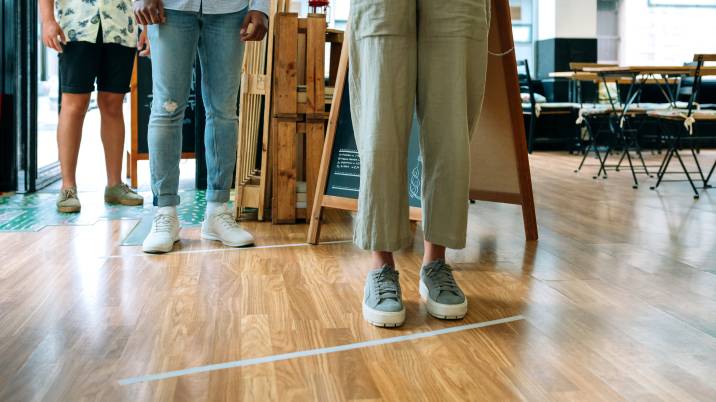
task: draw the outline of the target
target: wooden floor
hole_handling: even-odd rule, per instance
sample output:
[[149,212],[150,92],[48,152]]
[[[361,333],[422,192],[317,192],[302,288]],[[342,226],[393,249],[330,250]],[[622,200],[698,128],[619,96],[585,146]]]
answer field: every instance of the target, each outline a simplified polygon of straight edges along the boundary
[[[540,233],[539,243],[525,243],[518,207],[485,203],[471,205],[468,248],[448,254],[470,303],[469,315],[461,322],[444,322],[428,317],[417,293],[420,233],[416,234],[415,249],[400,253],[398,260],[408,317],[405,327],[393,330],[373,328],[361,319],[361,301],[367,258],[349,242],[302,247],[307,227],[246,223],[262,245],[290,245],[286,247],[228,250],[200,240],[197,229],[184,230],[180,253],[158,256],[143,255],[139,248],[118,246],[134,223],[129,221],[103,221],[91,226],[50,227],[36,233],[2,233],[0,237],[0,401],[45,401],[390,400],[573,400],[716,401],[716,189],[705,191],[699,201],[693,200],[686,185],[669,183],[656,193],[645,184],[633,191],[627,172],[613,173],[608,180],[592,180],[593,167],[575,175],[577,157],[559,153],[538,153],[531,158]],[[120,379],[205,365],[379,339],[508,317],[522,314],[526,320],[406,342],[122,386]],[[350,239],[351,215],[331,213],[324,230],[324,242]],[[713,164],[716,152],[703,152],[703,160]]]

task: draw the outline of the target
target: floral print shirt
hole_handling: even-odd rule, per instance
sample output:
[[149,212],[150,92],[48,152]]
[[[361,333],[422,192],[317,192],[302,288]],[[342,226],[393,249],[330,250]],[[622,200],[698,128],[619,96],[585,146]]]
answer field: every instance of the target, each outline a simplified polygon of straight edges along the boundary
[[55,10],[58,22],[69,41],[81,41],[95,43],[101,26],[103,43],[114,43],[129,47],[135,47],[137,43],[137,28],[133,17],[131,0],[55,0]]

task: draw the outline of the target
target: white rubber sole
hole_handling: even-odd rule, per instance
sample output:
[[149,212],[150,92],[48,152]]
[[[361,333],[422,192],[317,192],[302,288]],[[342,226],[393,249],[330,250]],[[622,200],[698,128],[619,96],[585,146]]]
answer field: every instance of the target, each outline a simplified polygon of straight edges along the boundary
[[364,319],[374,326],[383,327],[397,327],[402,325],[405,321],[405,308],[397,312],[387,312],[376,310],[363,303],[363,315]]
[[151,254],[162,254],[167,253],[172,251],[175,243],[176,243],[181,239],[177,238],[176,238],[172,244],[167,247],[144,247],[143,245],[143,252]]
[[216,241],[220,241],[224,245],[228,247],[246,247],[254,245],[254,240],[233,243],[225,241],[218,236],[212,233],[207,233],[202,230],[200,235],[202,239]]
[[466,315],[468,307],[467,298],[462,304],[442,304],[434,301],[429,298],[429,292],[426,286],[421,279],[419,285],[419,290],[421,297],[425,300],[428,313],[432,316],[439,319],[452,320],[462,319]]

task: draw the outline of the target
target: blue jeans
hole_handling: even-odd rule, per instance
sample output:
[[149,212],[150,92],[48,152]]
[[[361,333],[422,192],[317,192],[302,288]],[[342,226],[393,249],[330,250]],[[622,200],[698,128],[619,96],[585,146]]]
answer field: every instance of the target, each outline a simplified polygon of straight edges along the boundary
[[179,166],[182,144],[182,129],[185,110],[187,106],[192,78],[192,67],[198,50],[201,68],[202,97],[206,110],[205,141],[208,182],[207,201],[228,202],[235,167],[238,125],[237,104],[244,45],[240,38],[240,29],[247,10],[225,14],[206,14],[165,9],[166,20],[165,24],[148,26],[148,36],[151,46],[153,90],[153,98],[148,128],[148,136],[152,189],[154,196],[154,204],[161,207],[178,205]]

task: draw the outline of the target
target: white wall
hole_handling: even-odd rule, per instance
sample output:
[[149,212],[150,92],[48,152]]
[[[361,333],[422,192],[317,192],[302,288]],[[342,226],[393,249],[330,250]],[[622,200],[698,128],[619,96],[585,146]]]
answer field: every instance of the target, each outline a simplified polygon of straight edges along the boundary
[[538,0],[538,40],[557,38],[596,38],[597,34],[597,0]]
[[694,53],[716,53],[716,8],[696,7],[649,7],[648,0],[621,0],[619,15],[619,32],[621,38],[619,48],[619,62],[623,65],[680,65],[684,62],[691,61]]
[[537,0],[537,40],[551,39],[556,37],[556,0]]

